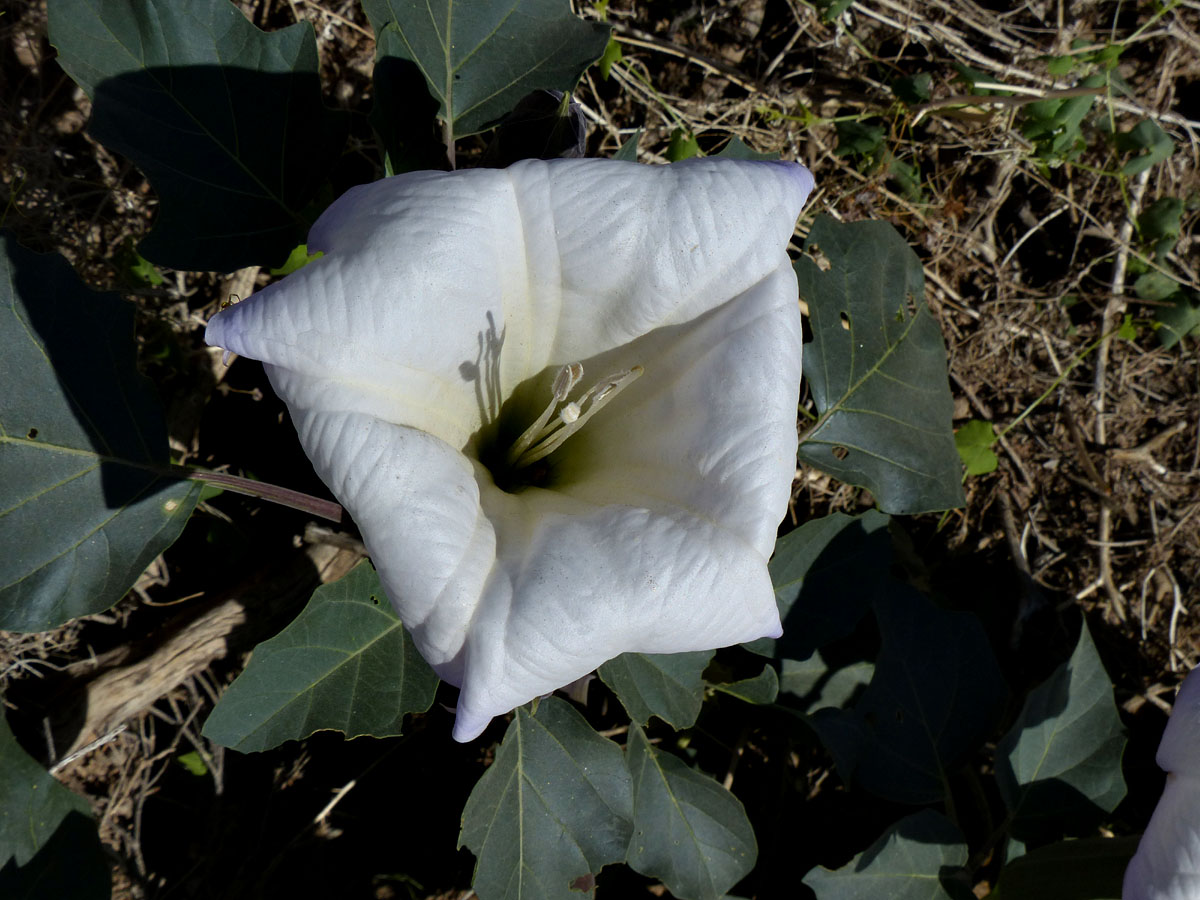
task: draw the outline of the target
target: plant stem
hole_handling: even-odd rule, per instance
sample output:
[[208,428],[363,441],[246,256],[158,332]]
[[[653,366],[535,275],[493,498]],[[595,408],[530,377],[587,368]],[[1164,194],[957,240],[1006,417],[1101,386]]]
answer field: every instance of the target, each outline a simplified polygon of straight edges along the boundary
[[339,504],[287,488],[243,477],[197,469],[193,467],[172,465],[171,473],[186,479],[215,485],[234,492],[259,498],[340,523],[344,516],[344,510]]

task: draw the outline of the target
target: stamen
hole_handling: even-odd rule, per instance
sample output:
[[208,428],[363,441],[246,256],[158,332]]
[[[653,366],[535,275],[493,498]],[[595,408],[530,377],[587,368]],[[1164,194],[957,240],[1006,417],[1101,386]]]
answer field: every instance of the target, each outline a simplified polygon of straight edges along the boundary
[[514,465],[521,454],[537,441],[545,437],[559,426],[558,422],[547,425],[558,404],[567,398],[570,392],[582,377],[584,370],[581,363],[572,363],[562,367],[556,375],[552,385],[552,398],[550,403],[529,428],[523,433],[509,450],[506,460],[509,465]]
[[560,402],[568,397],[570,392],[581,379],[584,373],[584,369],[581,363],[573,363],[562,367],[556,376],[552,386],[552,392],[556,401]]
[[[559,412],[558,421],[549,426],[545,425],[559,400],[557,394],[545,412],[521,437],[509,452],[509,464],[517,468],[529,465],[553,453],[572,435],[578,431],[598,412],[634,381],[643,374],[644,370],[640,365],[608,376],[586,391],[578,400],[568,404]],[[535,435],[526,439],[536,429]],[[578,369],[582,376],[582,365]]]

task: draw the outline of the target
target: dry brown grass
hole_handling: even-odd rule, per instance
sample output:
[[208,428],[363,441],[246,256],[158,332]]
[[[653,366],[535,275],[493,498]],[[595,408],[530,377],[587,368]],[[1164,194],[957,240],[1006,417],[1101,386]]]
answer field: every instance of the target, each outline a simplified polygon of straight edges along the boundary
[[[638,124],[649,159],[656,159],[677,127],[684,126],[711,149],[735,133],[757,149],[803,160],[818,175],[818,190],[807,214],[826,213],[839,219],[882,218],[899,227],[925,261],[929,298],[947,339],[957,422],[979,417],[1002,431],[1053,385],[1050,395],[1001,442],[998,472],[967,480],[969,504],[948,523],[951,544],[982,552],[998,544],[1059,602],[1080,602],[1138,641],[1147,665],[1129,691],[1171,684],[1198,660],[1200,623],[1183,612],[1200,575],[1198,382],[1200,370],[1189,343],[1165,351],[1147,326],[1135,342],[1111,338],[1088,350],[1128,313],[1147,325],[1156,309],[1131,297],[1128,261],[1155,266],[1133,226],[1139,212],[1159,197],[1178,197],[1191,203],[1170,267],[1180,282],[1198,288],[1194,249],[1200,137],[1195,85],[1200,69],[1200,11],[1182,3],[1147,24],[1149,13],[1103,3],[1029,4],[1001,15],[973,3],[887,1],[855,4],[835,23],[797,1],[771,16],[761,3],[695,4],[681,13],[662,3],[609,9],[627,62],[615,91],[590,73],[582,98],[602,136],[602,152],[612,151]],[[1132,92],[1105,94],[1096,102],[1100,117],[1120,132],[1150,117],[1176,140],[1176,154],[1140,177],[1115,178],[1120,162],[1103,134],[1088,126],[1079,165],[1045,166],[1019,128],[1027,101],[1071,90],[1080,72],[1054,78],[1046,58],[1085,51],[1132,37],[1116,71]],[[883,175],[836,154],[838,118],[877,122],[892,155],[920,167],[920,198],[908,197]],[[818,511],[856,502],[855,494],[813,474],[805,483],[805,501]],[[932,75],[933,97],[911,109],[897,102],[888,83],[922,72]],[[969,67],[1017,94],[982,101],[954,77],[956,65]]]

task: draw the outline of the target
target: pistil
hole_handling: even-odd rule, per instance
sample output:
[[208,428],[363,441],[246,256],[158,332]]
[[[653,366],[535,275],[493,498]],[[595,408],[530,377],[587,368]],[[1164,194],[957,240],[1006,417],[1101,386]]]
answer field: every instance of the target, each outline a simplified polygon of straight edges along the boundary
[[610,375],[600,380],[576,400],[559,407],[569,396],[574,387],[582,378],[584,369],[581,363],[573,363],[562,367],[553,381],[551,401],[530,427],[523,433],[508,451],[506,462],[514,469],[520,469],[546,457],[557,450],[569,438],[578,431],[597,413],[643,373],[643,367],[639,366]]

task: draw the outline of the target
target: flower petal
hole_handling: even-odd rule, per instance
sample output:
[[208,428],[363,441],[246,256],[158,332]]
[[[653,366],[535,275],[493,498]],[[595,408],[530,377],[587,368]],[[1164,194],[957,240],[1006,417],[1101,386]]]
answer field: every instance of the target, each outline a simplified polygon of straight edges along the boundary
[[641,364],[646,373],[595,419],[572,447],[569,443],[556,471],[558,491],[596,503],[612,502],[685,510],[740,537],[766,561],[773,550],[778,524],[786,512],[796,461],[797,436],[794,424],[801,376],[802,330],[795,275],[786,263],[748,291],[687,325],[658,329],[588,364],[592,371],[614,371]]
[[492,717],[577,679],[621,652],[669,653],[712,648],[781,633],[765,558],[736,534],[681,509],[648,509],[614,503],[590,503],[557,491],[531,489],[516,495],[499,490],[484,471],[435,437],[358,414],[315,413],[296,418],[301,439],[321,478],[352,512],[385,586],[422,654],[443,679],[463,687],[454,734],[460,741],[476,737]]
[[1168,774],[1164,791],[1126,871],[1122,896],[1124,900],[1200,900],[1200,668],[1187,675],[1177,697],[1157,754],[1157,762]]
[[1156,756],[1157,763],[1164,771],[1193,776],[1200,778],[1200,669],[1196,669],[1186,677],[1177,695]]
[[[509,516],[490,508],[489,519],[504,523],[497,536],[501,557],[469,631],[465,670],[454,735],[461,742],[477,736],[494,716],[577,679],[622,652],[667,653],[714,648],[781,632],[770,582],[762,557],[726,531],[681,512],[672,514],[618,505],[591,507],[579,503],[549,513],[540,502],[497,492],[490,499],[513,508]],[[531,531],[522,534],[517,523],[525,523]]]
[[443,173],[418,173],[354,188],[329,208],[312,230],[310,250],[322,249],[326,255],[211,319],[206,341],[284,370],[276,387],[291,408],[361,412],[437,435],[460,447],[485,419],[497,414],[497,384],[488,382],[505,333],[505,308],[527,306],[530,292],[524,260],[523,236],[512,184],[501,172],[474,170],[455,178]]
[[[785,249],[812,178],[797,165],[706,160],[666,167],[581,160],[521,163],[503,172],[420,173],[352,189],[321,217],[309,239],[326,256],[211,320],[208,341],[263,361],[274,388],[285,400],[316,471],[358,522],[384,586],[422,653],[443,678],[462,687],[455,737],[474,738],[493,716],[571,682],[623,651],[663,653],[714,648],[780,632],[766,561],[787,503],[796,456],[795,412],[800,376],[801,331],[796,284]],[[580,360],[593,378],[641,364],[646,372],[548,460],[554,488],[502,491],[476,457],[486,426],[520,406],[544,404],[555,369]]]
[[[755,285],[786,261],[786,248],[813,181],[807,170],[794,163],[770,162],[730,165],[731,160],[695,159],[663,167],[617,164],[604,160],[582,160],[573,166],[550,166],[545,171],[546,218],[531,207],[525,221],[550,223],[561,264],[562,312],[549,363],[566,363],[619,346],[656,328],[688,322]],[[532,169],[521,172],[527,186],[524,196],[534,195]],[[551,247],[550,242],[529,242],[535,246]]]
[[526,161],[504,170],[414,173],[352,188],[323,214],[311,231],[309,248],[326,256],[212,318],[206,336],[209,343],[310,377],[288,380],[285,399],[302,407],[358,411],[427,431],[458,447],[497,412],[497,401],[534,373],[610,350],[655,328],[689,321],[757,283],[781,265],[796,217],[813,183],[808,171],[793,163],[699,160],[662,167],[593,160]]
[[1200,900],[1200,778],[1170,774],[1167,779],[1163,794],[1139,843],[1137,852],[1126,870],[1122,894],[1123,900]]

